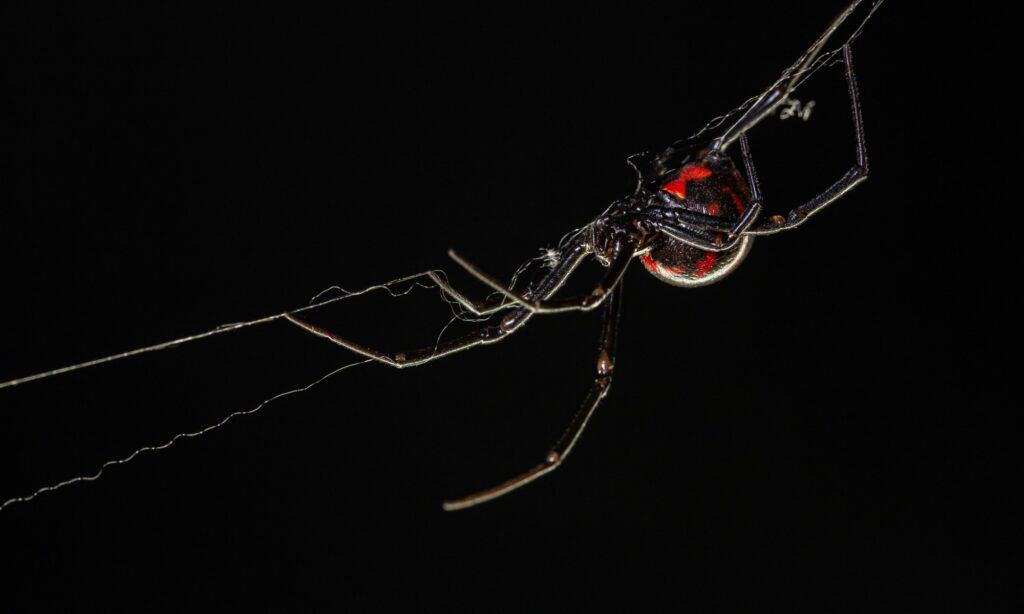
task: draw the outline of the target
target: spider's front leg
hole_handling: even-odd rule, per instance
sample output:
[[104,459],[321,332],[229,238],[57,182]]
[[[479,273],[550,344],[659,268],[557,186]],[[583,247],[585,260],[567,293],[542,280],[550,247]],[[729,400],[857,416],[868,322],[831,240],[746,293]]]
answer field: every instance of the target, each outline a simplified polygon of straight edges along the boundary
[[606,396],[610,388],[614,363],[617,327],[622,297],[622,285],[621,280],[609,293],[604,309],[596,368],[596,376],[581,407],[560,439],[550,450],[541,464],[526,472],[497,486],[460,499],[445,502],[442,507],[447,511],[461,510],[494,499],[510,492],[554,470],[568,455],[579,438],[601,400]]
[[[356,353],[396,368],[416,366],[475,346],[495,343],[523,326],[533,314],[528,309],[518,308],[504,317],[500,324],[481,328],[456,339],[439,343],[434,346],[412,350],[389,353],[362,346],[339,336],[332,332],[307,322],[290,313],[284,315],[287,320],[305,330]],[[532,298],[542,299],[553,295],[590,250],[589,244],[579,238],[566,247],[557,263],[527,295]],[[501,305],[474,304],[460,294],[438,276],[431,272],[430,277],[447,293],[478,315],[488,315],[506,307]]]

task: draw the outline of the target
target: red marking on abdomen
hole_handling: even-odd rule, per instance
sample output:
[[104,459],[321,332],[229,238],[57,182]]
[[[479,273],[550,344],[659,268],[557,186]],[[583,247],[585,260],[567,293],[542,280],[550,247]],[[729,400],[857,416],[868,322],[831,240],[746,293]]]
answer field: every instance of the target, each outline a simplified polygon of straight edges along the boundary
[[712,202],[707,208],[707,214],[713,216],[720,216],[720,205],[716,202]]
[[641,260],[642,264],[652,273],[656,273],[658,264],[653,258],[649,252],[642,255]]
[[656,275],[664,275],[677,276],[682,275],[685,271],[685,267],[681,265],[675,266],[667,266],[657,261],[648,253],[641,256],[641,261],[647,270]]
[[745,210],[745,208],[740,198],[732,189],[727,186],[723,186],[723,190],[731,197],[739,215],[742,216]]
[[717,260],[717,254],[714,252],[706,252],[703,258],[696,264],[695,277],[701,277],[712,271]]
[[679,173],[678,177],[661,188],[661,189],[682,199],[686,199],[686,181],[703,179],[708,177],[713,173],[710,169],[703,165],[695,164],[683,168]]

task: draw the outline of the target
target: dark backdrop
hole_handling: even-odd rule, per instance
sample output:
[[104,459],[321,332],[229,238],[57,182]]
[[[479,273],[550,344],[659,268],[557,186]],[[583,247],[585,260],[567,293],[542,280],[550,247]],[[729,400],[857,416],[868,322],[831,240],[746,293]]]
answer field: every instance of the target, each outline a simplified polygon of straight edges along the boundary
[[[694,291],[663,285],[636,265],[627,277],[616,382],[575,452],[558,472],[504,499],[461,513],[442,513],[440,501],[491,485],[537,463],[568,422],[591,380],[597,314],[540,317],[508,341],[403,372],[366,364],[205,436],[113,468],[95,483],[74,486],[0,512],[5,598],[139,611],[256,598],[257,611],[294,603],[370,609],[397,600],[456,609],[550,608],[575,602],[687,604],[746,610],[783,606],[833,611],[895,611],[973,583],[987,601],[1010,575],[984,553],[1008,536],[990,520],[1001,492],[979,487],[1008,452],[993,434],[1010,382],[1001,373],[1013,278],[993,274],[1019,232],[1008,223],[1014,178],[995,154],[1019,127],[1009,103],[992,88],[1012,41],[999,35],[998,16],[959,13],[957,25],[887,2],[854,45],[871,161],[871,179],[797,231],[758,240],[745,264],[724,282]],[[844,3],[676,3],[665,7],[448,9],[391,5],[325,14],[251,11],[39,12],[5,18],[0,264],[3,273],[0,378],[4,380],[300,306],[332,283],[351,290],[442,266],[473,297],[486,292],[444,256],[454,246],[502,278],[632,188],[625,155],[684,137],[769,84],[812,41]],[[212,423],[355,359],[345,352],[279,321],[140,358],[0,391],[0,500],[97,468],[103,461]],[[795,96],[816,103],[809,121],[770,119],[750,134],[769,212],[782,212],[823,189],[853,162],[853,139],[840,66],[811,79]],[[430,345],[452,316],[434,290],[417,289],[397,299],[380,292],[318,310],[315,321],[360,341],[390,349]],[[600,272],[583,267],[579,289]]]

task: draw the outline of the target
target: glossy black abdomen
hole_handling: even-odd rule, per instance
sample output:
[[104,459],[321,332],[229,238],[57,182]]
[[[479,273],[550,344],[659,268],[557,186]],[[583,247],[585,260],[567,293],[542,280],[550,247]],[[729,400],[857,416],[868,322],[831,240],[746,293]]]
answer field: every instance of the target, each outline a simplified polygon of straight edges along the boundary
[[[660,188],[659,197],[667,205],[711,216],[736,220],[746,211],[751,199],[750,191],[744,179],[727,156],[701,158],[696,162],[686,165],[670,176]],[[677,286],[697,286],[712,283],[731,273],[740,263],[749,250],[753,240],[751,236],[743,236],[736,245],[728,250],[716,252],[699,248],[662,234],[656,239],[647,253],[640,257],[648,271],[663,281]],[[710,238],[724,239],[723,233],[710,232]]]

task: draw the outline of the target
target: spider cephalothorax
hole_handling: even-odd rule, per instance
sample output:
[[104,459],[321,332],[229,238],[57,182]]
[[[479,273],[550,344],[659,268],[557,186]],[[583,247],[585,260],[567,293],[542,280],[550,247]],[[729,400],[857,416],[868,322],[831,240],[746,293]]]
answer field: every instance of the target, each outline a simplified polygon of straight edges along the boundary
[[615,246],[624,242],[636,243],[638,249],[645,249],[644,238],[653,236],[655,230],[647,214],[649,203],[644,194],[638,194],[625,200],[616,202],[605,212],[589,225],[589,246],[595,258],[604,266],[609,266],[614,255]]
[[[849,44],[841,46],[855,132],[856,158],[854,165],[825,191],[786,214],[760,218],[762,199],[745,133],[782,104],[801,76],[812,69],[827,40],[862,1],[854,0],[797,62],[747,108],[738,120],[697,147],[671,147],[651,158],[636,156],[627,159],[640,176],[633,195],[613,204],[548,257],[550,267],[522,292],[513,291],[452,251],[448,254],[476,277],[499,292],[483,302],[472,302],[436,273],[428,274],[441,290],[477,316],[484,317],[508,310],[498,324],[486,326],[462,337],[417,350],[389,353],[363,347],[286,313],[286,317],[298,326],[363,355],[398,368],[417,365],[478,345],[496,343],[524,325],[536,314],[589,310],[602,305],[604,309],[595,379],[579,413],[539,466],[496,487],[444,505],[446,509],[460,509],[500,496],[551,471],[566,457],[611,383],[623,275],[633,258],[638,256],[647,270],[661,280],[677,286],[699,286],[719,280],[735,270],[749,250],[754,237],[796,227],[867,177],[868,167],[861,115]],[[608,270],[589,295],[563,298],[553,297],[579,263],[592,255]],[[727,150],[737,139],[741,145],[742,171],[736,165]]]

